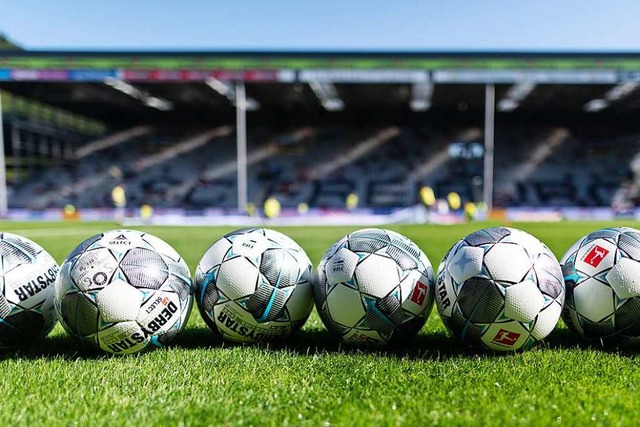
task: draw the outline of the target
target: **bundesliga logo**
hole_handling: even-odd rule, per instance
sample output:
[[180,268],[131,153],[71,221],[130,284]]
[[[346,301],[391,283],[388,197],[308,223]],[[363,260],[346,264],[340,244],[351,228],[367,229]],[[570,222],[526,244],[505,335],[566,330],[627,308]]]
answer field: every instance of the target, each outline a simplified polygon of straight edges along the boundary
[[610,251],[598,245],[594,245],[594,246],[587,254],[584,259],[584,262],[595,268],[597,268],[602,261],[607,256]]
[[506,346],[511,347],[513,346],[521,335],[521,334],[502,329],[500,329],[491,342],[498,344]]
[[418,281],[415,286],[411,296],[410,298],[412,302],[416,303],[416,304],[421,306],[423,304],[427,294],[427,286],[424,284]]

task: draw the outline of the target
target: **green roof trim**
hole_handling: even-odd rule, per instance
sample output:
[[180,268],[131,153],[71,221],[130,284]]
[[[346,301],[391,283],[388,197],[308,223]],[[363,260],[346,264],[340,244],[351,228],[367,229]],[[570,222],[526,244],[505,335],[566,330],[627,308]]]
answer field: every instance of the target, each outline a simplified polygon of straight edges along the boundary
[[383,53],[309,53],[261,52],[257,53],[205,52],[192,53],[184,52],[53,52],[5,51],[0,53],[0,69],[63,69],[67,70],[86,69],[105,69],[207,70],[211,69],[234,70],[327,69],[423,69],[431,70],[446,69],[486,69],[490,70],[517,69],[572,70],[587,69],[640,70],[640,54],[624,53],[615,54],[603,53],[576,53],[570,54],[546,53],[467,53]]

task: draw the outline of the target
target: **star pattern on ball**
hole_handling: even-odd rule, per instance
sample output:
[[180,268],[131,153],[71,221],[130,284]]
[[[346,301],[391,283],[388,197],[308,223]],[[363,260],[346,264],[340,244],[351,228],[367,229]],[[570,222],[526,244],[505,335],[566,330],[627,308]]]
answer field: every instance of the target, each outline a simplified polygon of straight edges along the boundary
[[481,271],[483,250],[481,248],[465,247],[457,252],[452,259],[448,267],[451,275],[457,283],[462,283],[467,279],[476,275]]

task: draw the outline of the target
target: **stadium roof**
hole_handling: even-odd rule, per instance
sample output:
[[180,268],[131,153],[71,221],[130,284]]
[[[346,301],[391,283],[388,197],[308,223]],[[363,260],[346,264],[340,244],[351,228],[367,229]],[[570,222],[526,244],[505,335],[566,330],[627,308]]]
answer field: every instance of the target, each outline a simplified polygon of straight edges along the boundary
[[[484,103],[484,84],[495,83],[500,111],[581,113],[587,111],[623,115],[640,109],[640,95],[636,89],[640,80],[640,53],[618,52],[252,52],[245,52],[67,51],[1,51],[0,56],[0,88],[25,97],[111,122],[164,121],[167,117],[198,120],[233,113],[233,106],[226,95],[217,92],[205,81],[246,82],[248,95],[264,110],[272,109],[293,112],[323,111],[322,105],[337,105],[321,97],[336,96],[346,111],[378,110],[409,112],[416,98],[431,111],[466,113],[482,111]],[[166,101],[173,107],[168,111],[150,107],[149,99]],[[132,87],[115,90],[107,81],[128,83]]]

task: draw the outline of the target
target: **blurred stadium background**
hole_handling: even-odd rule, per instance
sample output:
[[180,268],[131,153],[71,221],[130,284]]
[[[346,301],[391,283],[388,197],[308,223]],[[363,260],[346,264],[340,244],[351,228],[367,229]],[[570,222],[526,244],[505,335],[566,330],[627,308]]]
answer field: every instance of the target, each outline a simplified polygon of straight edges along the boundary
[[[0,78],[5,180],[0,174],[0,214],[13,219],[58,218],[110,219],[119,214],[131,219],[146,215],[151,223],[211,223],[242,224],[259,221],[265,202],[275,199],[282,208],[278,220],[284,223],[355,224],[402,222],[456,222],[464,220],[466,203],[474,202],[479,215],[512,220],[607,219],[635,216],[640,186],[640,131],[637,116],[640,105],[640,56],[632,53],[404,52],[234,52],[26,51],[4,39],[0,39]],[[126,191],[126,209],[120,193]]]

